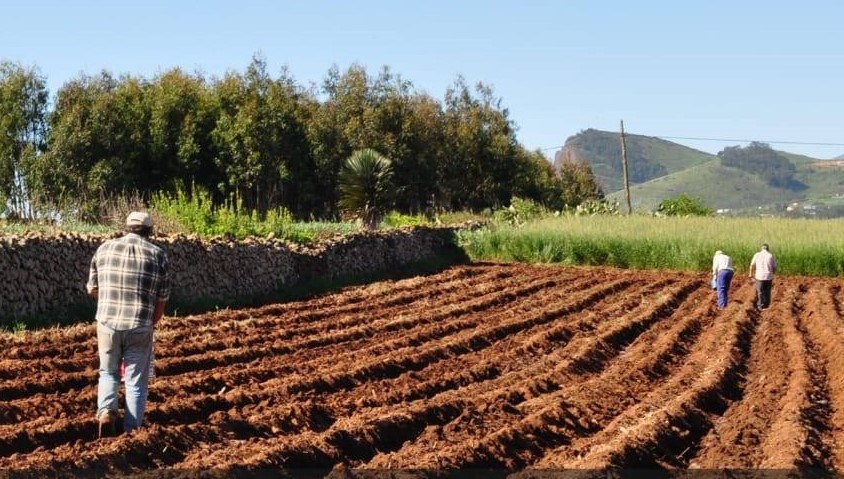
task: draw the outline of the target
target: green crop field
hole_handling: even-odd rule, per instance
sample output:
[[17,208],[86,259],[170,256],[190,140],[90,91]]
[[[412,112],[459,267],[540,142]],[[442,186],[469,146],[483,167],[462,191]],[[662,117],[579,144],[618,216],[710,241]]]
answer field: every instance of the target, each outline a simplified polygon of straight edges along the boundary
[[696,217],[691,218],[636,216],[595,216],[589,217],[564,216],[543,219],[520,227],[496,226],[480,230],[460,232],[459,241],[472,259],[615,266],[629,268],[650,268],[708,272],[715,251],[720,249],[732,256],[740,273],[745,272],[752,256],[763,243],[768,243],[779,262],[781,274],[816,276],[844,276],[844,220],[810,220],[775,218],[730,218]]

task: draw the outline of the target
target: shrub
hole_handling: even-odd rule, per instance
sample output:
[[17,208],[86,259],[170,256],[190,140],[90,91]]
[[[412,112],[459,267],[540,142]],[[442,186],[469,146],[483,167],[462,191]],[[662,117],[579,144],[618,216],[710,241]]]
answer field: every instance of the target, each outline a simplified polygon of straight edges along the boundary
[[713,216],[714,210],[706,206],[700,198],[692,198],[684,194],[682,194],[676,198],[663,200],[659,205],[657,211],[657,215],[668,216]]
[[574,216],[585,216],[608,215],[619,215],[619,203],[615,201],[611,203],[605,200],[586,200],[577,206],[574,211]]
[[182,188],[178,189],[175,197],[160,193],[153,196],[151,203],[152,209],[165,220],[161,223],[176,224],[182,231],[203,236],[231,236],[240,239],[250,236],[267,236],[271,234],[277,237],[284,238],[291,237],[293,220],[289,211],[282,207],[271,210],[262,218],[256,210],[249,212],[245,211],[240,200],[232,198],[219,207],[215,207],[209,193],[201,188],[195,187],[192,195],[188,196]]
[[356,151],[346,161],[340,171],[339,182],[340,199],[339,206],[344,213],[356,216],[366,229],[376,229],[392,199],[392,164],[390,160],[372,149],[366,149]]
[[493,220],[498,223],[507,224],[511,226],[519,227],[530,221],[538,219],[548,215],[548,211],[544,207],[529,199],[524,199],[517,197],[512,197],[510,206],[496,211],[493,215]]
[[420,226],[428,224],[429,222],[424,216],[418,215],[413,216],[400,213],[396,211],[392,211],[385,216],[384,221],[385,224],[390,227],[415,226]]

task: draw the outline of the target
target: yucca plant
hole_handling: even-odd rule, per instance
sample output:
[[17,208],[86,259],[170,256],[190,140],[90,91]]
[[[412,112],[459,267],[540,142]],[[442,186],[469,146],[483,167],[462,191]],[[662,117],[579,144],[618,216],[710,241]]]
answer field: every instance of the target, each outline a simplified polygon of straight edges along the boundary
[[340,208],[343,213],[352,215],[360,219],[365,229],[376,229],[381,220],[389,209],[393,197],[392,182],[392,169],[390,160],[376,151],[368,148],[356,151],[346,161],[341,170],[339,178]]

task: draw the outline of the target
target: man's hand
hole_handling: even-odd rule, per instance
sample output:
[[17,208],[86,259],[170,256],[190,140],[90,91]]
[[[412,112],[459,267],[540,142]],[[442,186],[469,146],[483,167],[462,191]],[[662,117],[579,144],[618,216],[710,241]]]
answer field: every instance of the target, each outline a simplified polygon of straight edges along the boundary
[[164,313],[166,302],[166,300],[160,300],[156,302],[152,318],[152,325],[155,326],[162,317]]

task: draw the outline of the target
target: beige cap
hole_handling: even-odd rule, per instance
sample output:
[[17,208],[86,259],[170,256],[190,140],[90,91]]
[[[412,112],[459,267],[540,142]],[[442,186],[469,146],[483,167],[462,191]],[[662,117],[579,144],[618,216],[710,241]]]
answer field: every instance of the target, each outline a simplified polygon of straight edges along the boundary
[[152,219],[147,213],[134,211],[129,214],[126,220],[126,226],[141,226],[152,227]]

